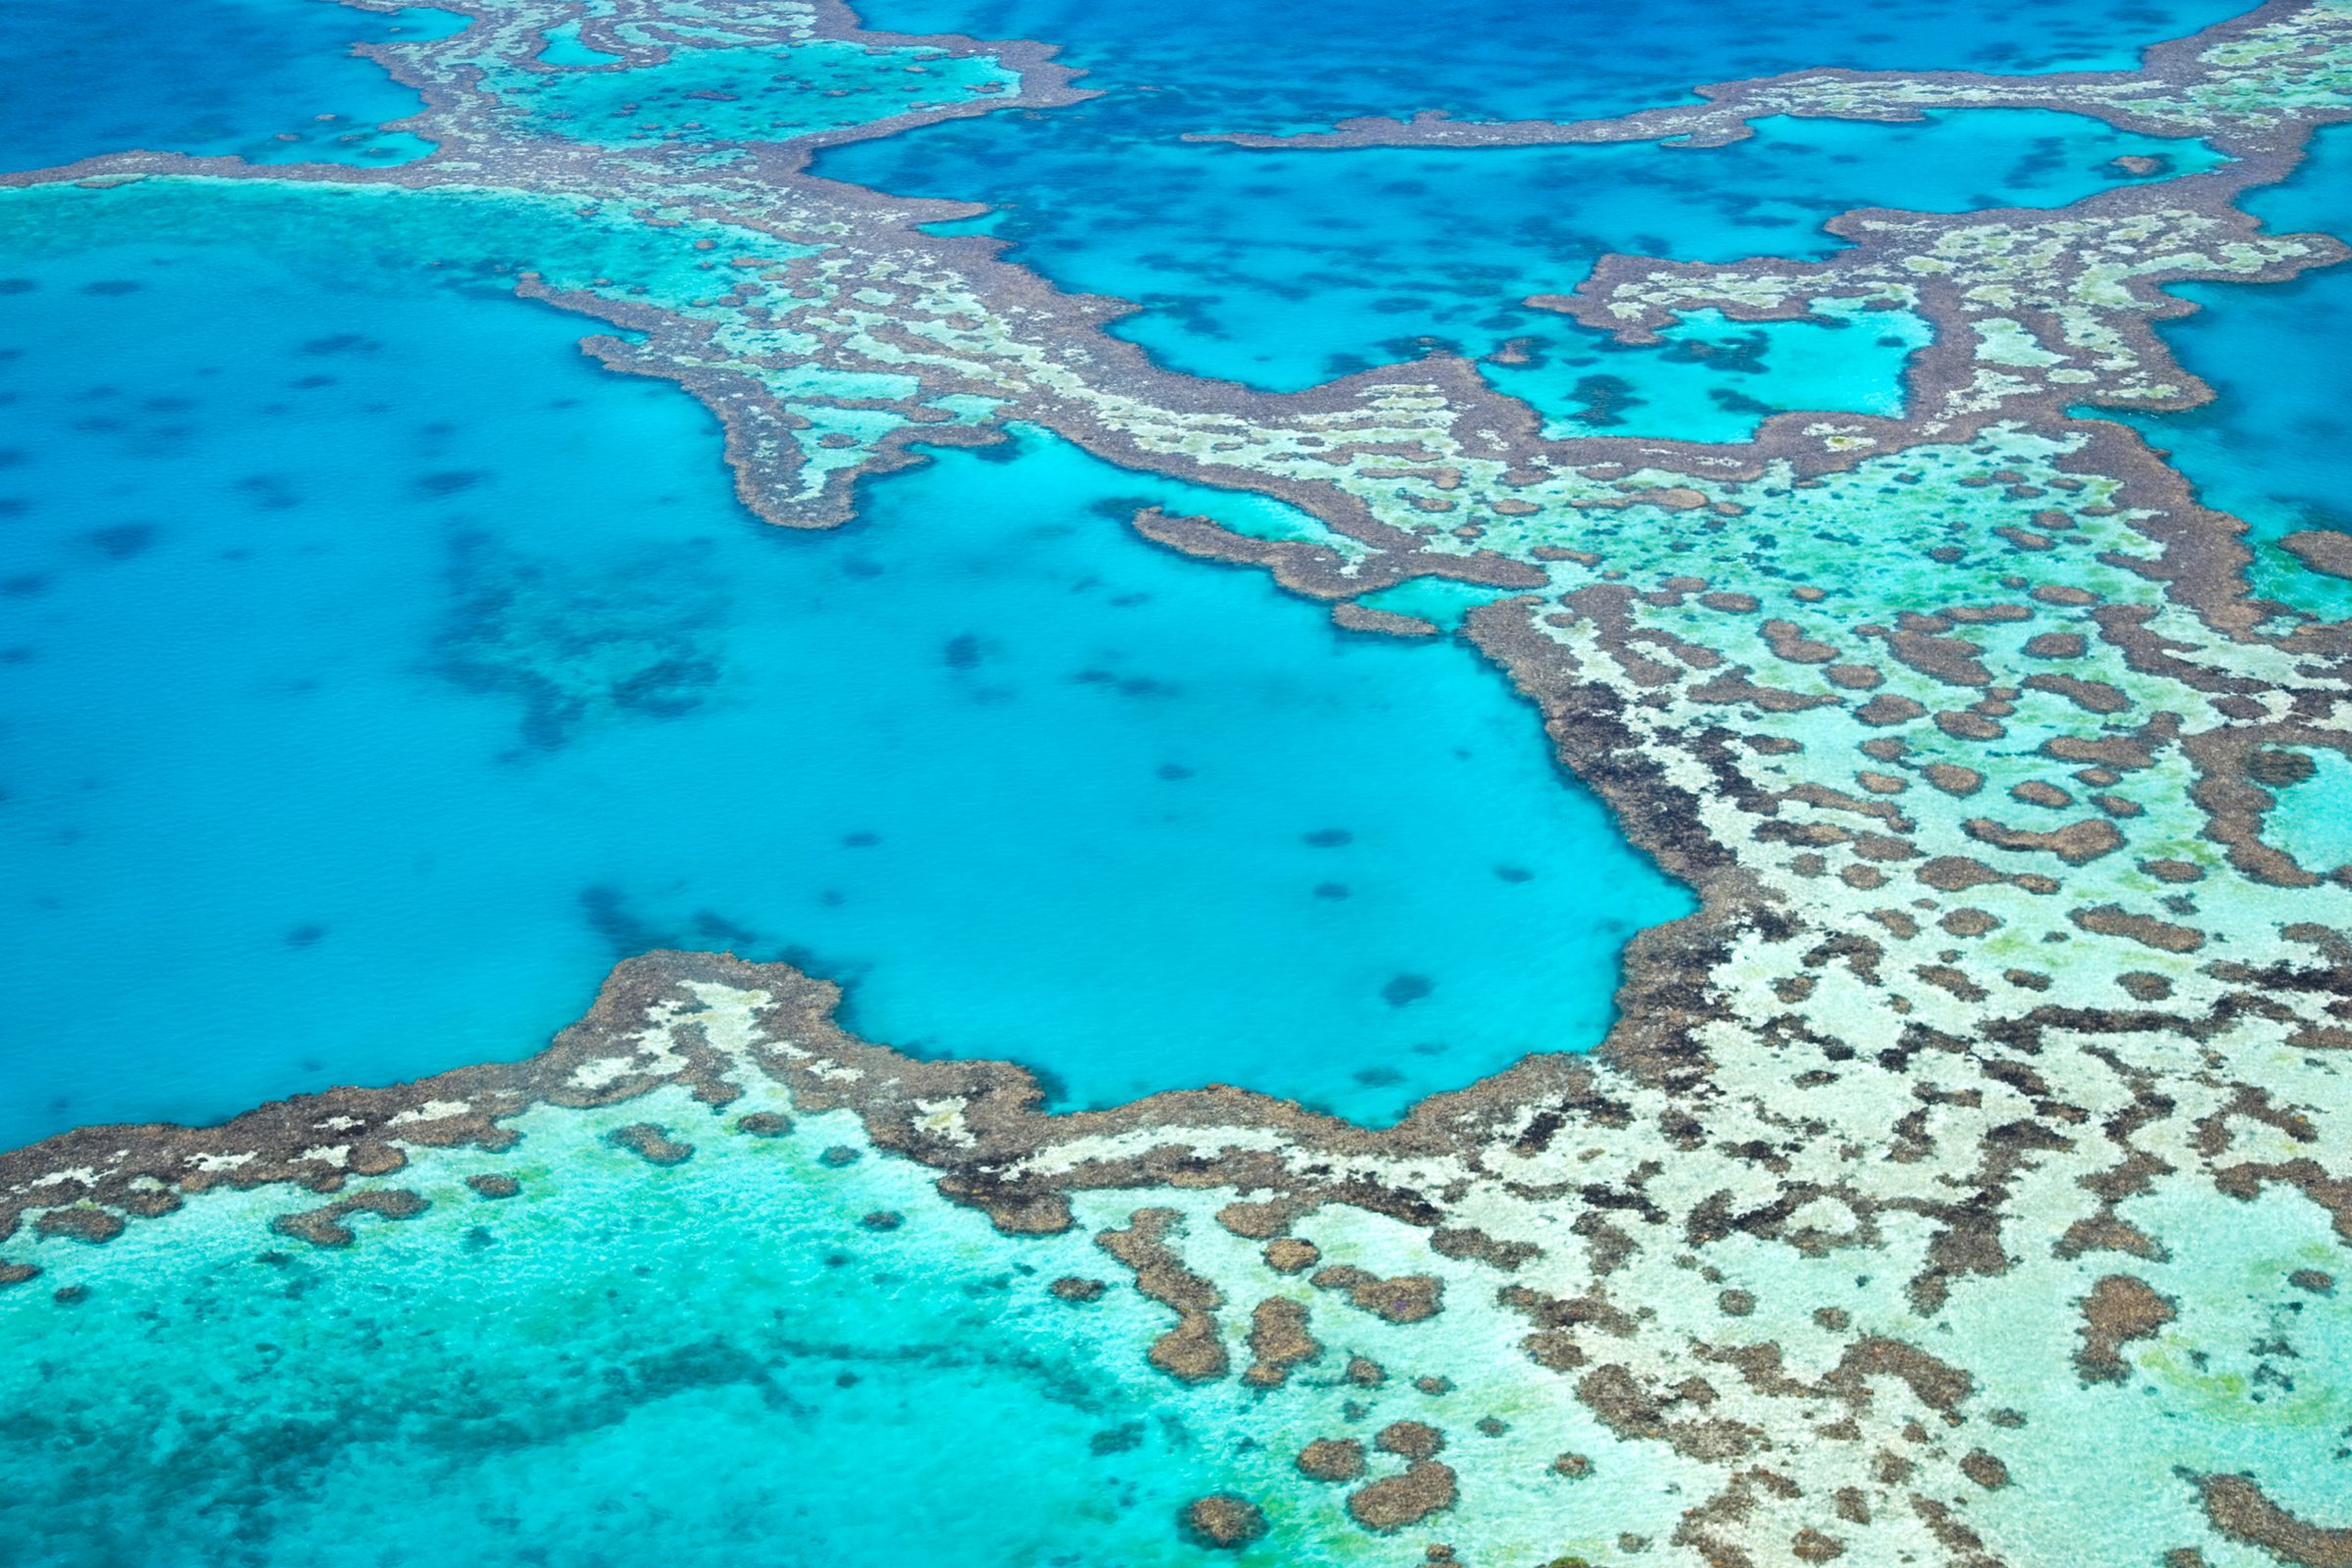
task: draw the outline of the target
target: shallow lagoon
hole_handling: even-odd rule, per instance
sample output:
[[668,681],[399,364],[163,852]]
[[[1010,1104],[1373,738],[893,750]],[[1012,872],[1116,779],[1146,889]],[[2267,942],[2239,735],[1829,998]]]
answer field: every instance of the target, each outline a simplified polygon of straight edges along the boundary
[[217,1116],[276,1094],[524,1053],[576,1013],[613,958],[664,944],[796,956],[852,984],[851,1023],[893,1044],[1041,1064],[1079,1104],[1223,1078],[1376,1118],[1539,1049],[1587,1049],[1606,1027],[1622,941],[1690,906],[1552,766],[1536,720],[1470,651],[1350,636],[1256,576],[1162,555],[1124,526],[1134,506],[1230,510],[1230,499],[1117,471],[1038,435],[871,484],[860,523],[816,535],[759,525],[731,501],[711,420],[672,387],[606,375],[575,352],[581,323],[475,284],[333,285],[236,248],[114,248],[0,268],[30,284],[0,295],[0,381],[17,428],[0,478],[11,627],[0,682],[13,1080],[1,1142],[104,1118]]

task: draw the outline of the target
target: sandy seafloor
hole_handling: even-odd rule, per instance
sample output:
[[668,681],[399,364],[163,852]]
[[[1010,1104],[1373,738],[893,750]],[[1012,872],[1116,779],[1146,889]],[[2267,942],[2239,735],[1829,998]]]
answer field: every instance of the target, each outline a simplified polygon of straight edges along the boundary
[[1178,15],[1066,0],[878,0],[863,11],[720,0],[466,0],[462,11],[270,0],[106,9],[37,1],[0,23],[0,1562],[46,1565],[877,1562],[907,1565],[1845,1563],[2190,1568],[2352,1562],[2352,506],[2341,495],[2352,14],[2333,0],[1775,8],[1200,4]]

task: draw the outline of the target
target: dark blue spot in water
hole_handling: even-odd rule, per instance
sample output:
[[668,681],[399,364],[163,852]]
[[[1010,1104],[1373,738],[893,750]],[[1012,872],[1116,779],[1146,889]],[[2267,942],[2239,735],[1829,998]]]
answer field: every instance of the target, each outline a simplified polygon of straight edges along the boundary
[[422,475],[416,482],[418,489],[428,495],[438,497],[453,495],[473,487],[488,477],[485,472],[453,470]]
[[725,946],[739,951],[754,947],[760,940],[757,933],[742,924],[715,911],[700,909],[690,919],[695,936],[703,942]]
[[1128,1421],[1114,1427],[1096,1432],[1089,1439],[1089,1450],[1099,1456],[1131,1451],[1143,1446],[1146,1429],[1142,1421]]
[[1381,997],[1392,1007],[1400,1007],[1429,997],[1434,992],[1434,983],[1424,976],[1413,974],[1401,974],[1392,979],[1382,988]]
[[625,895],[616,887],[601,884],[583,889],[577,897],[582,913],[588,924],[616,956],[628,956],[661,949],[681,946],[664,931],[640,919],[631,907]]
[[275,511],[291,509],[301,505],[300,498],[291,492],[286,480],[277,475],[256,474],[242,477],[235,481],[235,488],[249,497],[257,509]]
[[975,635],[967,633],[956,636],[947,643],[944,655],[945,661],[950,667],[963,669],[975,667],[981,662],[982,651],[980,639]]
[[1316,898],[1329,901],[1341,901],[1350,897],[1350,891],[1347,884],[1327,881],[1317,884],[1312,891]]
[[89,543],[110,560],[120,562],[131,560],[152,548],[160,532],[154,524],[126,523],[94,530],[86,536]]
[[325,936],[327,928],[323,924],[308,923],[295,927],[287,932],[284,940],[288,946],[299,948],[314,946]]
[[1344,847],[1353,842],[1353,835],[1348,829],[1327,828],[1312,831],[1301,835],[1301,842],[1312,848],[1333,848]]
[[119,297],[138,291],[143,285],[135,280],[123,279],[103,279],[85,284],[82,290],[84,294],[105,297]]

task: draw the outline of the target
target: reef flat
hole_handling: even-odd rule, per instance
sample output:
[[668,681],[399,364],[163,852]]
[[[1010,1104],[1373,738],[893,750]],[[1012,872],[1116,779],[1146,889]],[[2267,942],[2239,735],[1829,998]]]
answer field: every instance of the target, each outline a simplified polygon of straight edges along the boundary
[[[2222,159],[2043,208],[1842,212],[1827,254],[1708,261],[1605,254],[1572,289],[1516,302],[1641,345],[1700,311],[1753,323],[1899,315],[1927,323],[1894,413],[1774,413],[1739,442],[1556,433],[1461,357],[1441,353],[1286,393],[1180,375],[1106,330],[1130,306],[1059,291],[986,236],[926,227],[982,214],[812,176],[812,149],[1008,107],[1053,111],[1085,93],[1042,44],[863,33],[839,8],[468,0],[463,32],[365,49],[428,106],[404,127],[436,150],[398,167],[274,166],[132,152],[5,179],[0,214],[68,252],[110,224],[229,209],[428,252],[459,230],[516,291],[603,322],[601,363],[681,385],[719,416],[742,501],[774,524],[823,529],[857,514],[860,479],[1033,425],[1116,466],[1295,508],[1279,530],[1143,506],[1121,524],[1181,555],[1258,569],[1355,634],[1440,635],[1439,599],[1539,713],[1555,753],[1700,907],[1632,938],[1610,1036],[1591,1055],[1540,1053],[1378,1131],[1226,1085],[1055,1115],[1020,1065],[920,1060],[837,1026],[838,992],[789,966],[669,952],[622,963],[589,1018],[528,1061],[281,1102],[214,1128],[89,1127],[0,1156],[0,1333],[18,1342],[0,1523],[58,1562],[305,1552],[342,1505],[503,1450],[553,1469],[674,1396],[731,1400],[724,1431],[751,1440],[812,1418],[791,1369],[855,1359],[845,1329],[794,1319],[824,1273],[933,1271],[914,1321],[1002,1298],[952,1334],[903,1332],[914,1363],[961,1342],[1017,1412],[1018,1474],[1049,1472],[1050,1541],[1018,1519],[955,1512],[956,1538],[859,1535],[853,1488],[811,1461],[806,1495],[694,1474],[760,1523],[813,1519],[822,1550],[995,1562],[2067,1564],[2223,1568],[2352,1561],[2352,875],[2343,828],[2347,624],[2250,588],[2245,523],[2208,507],[2138,432],[2094,411],[2185,412],[2212,397],[2155,328],[2189,310],[2171,285],[2278,283],[2347,259],[2341,238],[2263,226],[2240,200],[2291,177],[2319,128],[2352,117],[2352,5],[2286,0],[2148,51],[2137,69],[2034,75],[1822,71],[1705,88],[1701,100],[1586,122],[1361,121],[1278,138],[1200,127],[1239,151],[1657,141],[1693,160],[1782,115],[1871,122],[1961,109],[2051,110],[2208,147]],[[633,1228],[660,1232],[642,1278],[778,1255],[695,1307],[587,1273],[520,1293],[562,1323],[292,1313],[308,1353],[223,1362],[219,1386],[169,1374],[244,1333],[245,1297],[423,1292],[441,1312],[504,1278],[503,1248],[549,1260]],[[544,1520],[496,1484],[447,1506],[468,1529],[529,1535],[566,1562],[613,1549],[588,1514]],[[411,1368],[378,1407],[317,1398],[376,1359],[541,1374],[461,1408]],[[726,1551],[724,1511],[651,1513],[612,1508],[680,1550]],[[632,1334],[575,1353],[572,1322],[625,1298]],[[643,100],[542,80],[563,72],[649,81]],[[2320,526],[2295,555],[2328,569],[2352,542]],[[832,106],[744,103],[758,75]],[[537,1405],[526,1391],[578,1379],[607,1397]],[[550,65],[557,30],[604,65]],[[966,1456],[933,1499],[973,1497]]]

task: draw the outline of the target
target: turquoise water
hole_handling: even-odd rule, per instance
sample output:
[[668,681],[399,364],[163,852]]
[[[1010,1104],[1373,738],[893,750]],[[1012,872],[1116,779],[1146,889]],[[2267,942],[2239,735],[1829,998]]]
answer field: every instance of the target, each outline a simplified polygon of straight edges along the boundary
[[1462,0],[1443,7],[1397,0],[1196,0],[1177,26],[1157,8],[1100,4],[1097,0],[871,0],[859,11],[871,27],[1047,39],[1061,45],[1065,61],[1097,73],[1095,84],[1149,88],[1167,129],[1307,129],[1352,115],[1404,115],[1438,109],[1470,119],[1577,118],[1615,114],[1686,97],[1691,85],[1827,65],[1864,69],[2130,70],[2144,44],[2193,31],[2250,9],[2238,0],[1898,0],[1862,9],[1819,0],[1772,6],[1726,6],[1714,0],[1665,0],[1532,8],[1515,0]]
[[[0,267],[0,391],[13,405],[0,489],[10,629],[0,678],[7,957],[0,992],[16,1027],[0,1142],[100,1119],[219,1116],[275,1094],[522,1054],[577,1012],[613,959],[664,944],[796,957],[850,983],[853,1025],[917,1051],[1014,1056],[1049,1070],[1075,1104],[1221,1078],[1376,1118],[1537,1050],[1589,1048],[1604,1030],[1624,938],[1690,906],[1554,769],[1535,719],[1468,650],[1346,635],[1258,578],[1159,553],[1124,526],[1136,506],[1216,512],[1223,497],[1112,469],[1039,434],[868,485],[858,523],[819,535],[759,525],[731,500],[711,420],[670,386],[605,374],[575,352],[576,319],[416,273],[339,283],[238,248],[103,247]],[[122,983],[60,982],[101,955]]]
[[[676,1090],[603,1111],[536,1110],[515,1119],[513,1152],[424,1151],[396,1179],[430,1206],[399,1224],[360,1218],[352,1247],[329,1254],[268,1230],[303,1194],[215,1192],[98,1250],[71,1240],[13,1242],[47,1270],[35,1287],[1,1291],[0,1532],[12,1568],[474,1568],[505,1563],[602,1568],[654,1556],[666,1564],[865,1563],[909,1568],[1313,1568],[1422,1557],[1418,1534],[1384,1547],[1346,1522],[1342,1487],[1302,1486],[1292,1461],[1309,1439],[1418,1418],[1464,1434],[1484,1415],[1509,1421],[1515,1452],[1479,1438],[1493,1468],[1464,1466],[1465,1509],[1429,1529],[1544,1538],[1583,1498],[1524,1484],[1558,1450],[1614,1451],[1596,1418],[1511,1371],[1525,1324],[1493,1301],[1493,1275],[1432,1254],[1412,1228],[1336,1207],[1299,1226],[1330,1255],[1387,1273],[1419,1267],[1448,1280],[1444,1335],[1387,1323],[1272,1270],[1208,1217],[1230,1193],[1165,1194],[1188,1211],[1187,1254],[1244,1292],[1223,1328],[1241,1361],[1248,1301],[1273,1297],[1305,1305],[1326,1352],[1272,1397],[1234,1377],[1191,1387],[1145,1368],[1144,1351],[1170,1321],[1095,1244],[1094,1230],[1126,1223],[1135,1194],[1082,1198],[1069,1234],[1012,1239],[939,1200],[921,1166],[870,1152],[852,1114],[800,1115],[782,1138],[737,1131],[741,1113],[779,1108],[782,1098],[746,1072],[751,1097],[715,1114]],[[1176,1527],[1184,1502],[1229,1487],[1264,1503],[1269,1536],[1240,1554],[1202,1549]],[[604,1141],[613,1125],[652,1118],[696,1149],[685,1162],[658,1169]],[[517,1197],[486,1201],[461,1180],[489,1170],[516,1180]],[[1358,1353],[1396,1370],[1378,1389],[1337,1375]],[[1073,1304],[1051,1292],[1065,1277],[1108,1286],[1099,1299]],[[1406,1369],[1457,1384],[1443,1394],[1415,1389]]]
[[[2203,307],[2198,315],[2160,328],[2185,367],[2215,387],[2217,401],[2180,415],[2116,415],[2172,455],[2170,461],[2196,484],[2206,502],[2247,521],[2256,553],[2249,579],[2258,593],[2331,618],[2352,617],[2352,582],[2313,572],[2272,542],[2283,534],[2317,527],[2352,531],[2352,419],[2343,405],[2342,342],[2352,327],[2352,267],[2336,266],[2286,283],[2254,287],[2188,283],[2171,291]],[[2275,232],[2327,232],[2352,240],[2352,132],[2332,127],[2316,136],[2308,161],[2284,183],[2251,193],[2243,205]]]
[[[519,1160],[466,1156],[418,1183],[435,1200],[430,1215],[399,1227],[367,1225],[354,1251],[325,1255],[264,1229],[286,1195],[231,1204],[253,1218],[157,1226],[95,1254],[51,1257],[52,1285],[88,1279],[88,1298],[59,1305],[46,1288],[0,1294],[12,1418],[0,1430],[0,1528],[14,1568],[473,1568],[495,1562],[612,1564],[631,1540],[669,1562],[1052,1563],[1116,1542],[1122,1563],[1200,1562],[1169,1525],[1184,1500],[1214,1488],[1248,1399],[1157,1389],[1147,1420],[1124,1382],[1159,1312],[1129,1290],[1078,1308],[1047,1293],[1065,1272],[1102,1278],[1109,1265],[1085,1233],[1049,1243],[1006,1243],[978,1214],[944,1210],[914,1166],[870,1157],[837,1170],[818,1152],[858,1137],[848,1116],[811,1119],[781,1141],[733,1136],[693,1109],[669,1124],[703,1148],[690,1163],[658,1173],[556,1114],[526,1118]],[[522,1172],[526,1196],[499,1203],[466,1193],[456,1176],[488,1163]],[[789,1245],[678,1246],[680,1235],[789,1238]],[[913,1215],[896,1231],[859,1223],[880,1211]]]
[[1013,244],[1010,257],[1075,290],[1126,298],[1146,308],[1114,327],[1172,369],[1288,391],[1442,347],[1480,357],[1513,343],[1526,368],[1493,367],[1497,385],[1534,403],[1560,434],[1600,432],[1740,440],[1775,408],[1899,413],[1901,365],[1926,328],[1911,319],[1743,327],[1715,318],[1680,329],[1678,350],[1631,349],[1523,303],[1529,295],[1571,291],[1607,251],[1722,262],[1756,254],[1813,259],[1840,248],[1822,222],[1859,205],[1948,212],[1994,206],[2058,206],[2132,179],[2109,162],[2128,152],[2163,154],[2182,172],[2216,161],[2201,144],[2125,136],[2086,119],[2028,111],[1972,111],[1902,125],[1772,120],[1747,140],[1710,151],[1643,144],[1441,150],[1379,148],[1286,152],[1184,142],[1163,135],[1156,101],[1131,95],[1033,117],[987,117],[823,152],[815,172],[899,193],[984,201],[1003,209],[985,230]]
[[430,152],[431,143],[375,127],[421,112],[422,101],[371,61],[350,55],[351,44],[445,36],[465,25],[465,18],[421,7],[382,15],[311,0],[139,0],[100,6],[77,0],[21,0],[0,10],[0,170],[39,169],[131,148],[239,157],[257,163],[323,162],[374,166],[406,162]]
[[2300,781],[2274,791],[2278,803],[2265,817],[2264,838],[2294,858],[2306,869],[2322,875],[2352,863],[2352,812],[2345,809],[2346,802],[2352,799],[2352,760],[2341,752],[2308,748],[2300,753],[2312,762],[2313,771]]

